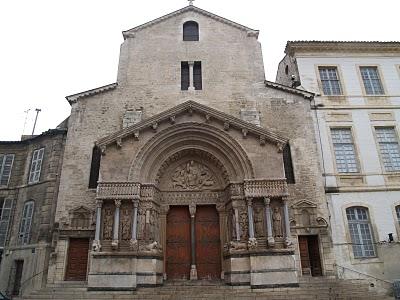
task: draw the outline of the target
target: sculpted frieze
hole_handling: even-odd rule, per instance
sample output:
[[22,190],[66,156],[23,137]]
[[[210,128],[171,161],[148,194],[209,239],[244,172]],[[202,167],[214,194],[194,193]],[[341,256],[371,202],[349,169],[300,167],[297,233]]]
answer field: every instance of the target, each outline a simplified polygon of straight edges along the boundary
[[175,192],[161,192],[161,201],[166,204],[175,205],[188,205],[192,203],[201,204],[212,204],[221,202],[223,203],[225,199],[225,193],[220,191],[179,191]]

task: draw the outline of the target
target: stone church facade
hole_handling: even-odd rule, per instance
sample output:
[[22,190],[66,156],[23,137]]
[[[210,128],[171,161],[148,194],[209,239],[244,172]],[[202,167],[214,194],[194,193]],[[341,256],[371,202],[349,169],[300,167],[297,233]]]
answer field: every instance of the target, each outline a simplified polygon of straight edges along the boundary
[[139,287],[162,285],[165,280],[223,280],[226,284],[256,287],[298,286],[298,277],[304,275],[334,275],[333,258],[328,215],[320,173],[310,102],[314,94],[265,81],[261,47],[257,39],[259,32],[190,5],[180,10],[124,32],[116,83],[67,97],[71,107],[55,220],[57,228],[53,236],[55,247],[49,264],[48,283],[55,283],[67,280],[87,280],[89,290],[133,290]]

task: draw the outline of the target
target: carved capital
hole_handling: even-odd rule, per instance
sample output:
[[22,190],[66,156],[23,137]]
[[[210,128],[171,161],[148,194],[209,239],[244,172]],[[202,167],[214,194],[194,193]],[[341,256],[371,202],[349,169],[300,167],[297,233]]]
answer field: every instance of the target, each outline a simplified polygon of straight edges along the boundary
[[264,197],[264,204],[265,206],[269,206],[270,204],[270,200],[271,202],[270,198],[266,197]]
[[192,218],[196,217],[195,216],[196,210],[196,204],[193,204],[193,203],[189,205],[189,211]]
[[115,200],[114,202],[116,207],[119,208],[121,205],[122,201],[120,200]]
[[216,206],[217,211],[220,213],[225,211],[225,204],[223,203],[217,203]]
[[284,205],[288,204],[288,196],[283,196],[282,199],[283,204],[286,204]]
[[135,200],[132,200],[133,206],[134,208],[138,208],[139,204],[139,201],[137,199],[133,199]]
[[253,198],[251,197],[246,197],[246,201],[248,206],[252,206],[253,202]]
[[98,200],[100,199],[96,200],[96,206],[97,208],[101,208],[103,204],[103,200]]
[[160,214],[166,214],[164,215],[168,214],[170,207],[170,205],[166,205],[164,204],[160,206]]

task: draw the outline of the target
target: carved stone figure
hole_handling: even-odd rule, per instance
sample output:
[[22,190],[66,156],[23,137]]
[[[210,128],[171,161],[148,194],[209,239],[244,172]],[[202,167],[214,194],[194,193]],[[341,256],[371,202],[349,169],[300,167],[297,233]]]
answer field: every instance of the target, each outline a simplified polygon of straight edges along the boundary
[[104,215],[103,232],[103,239],[107,240],[111,240],[112,238],[113,224],[113,220],[114,216],[113,215],[113,211],[111,207],[107,207],[106,206]]
[[139,239],[143,239],[145,238],[146,218],[146,211],[144,208],[140,207],[138,211],[138,237]]
[[132,218],[130,209],[128,208],[130,207],[124,207],[121,211],[121,224],[121,236],[122,240],[130,240],[131,238],[131,222]]
[[92,251],[97,252],[101,250],[101,246],[100,241],[96,240],[93,240],[92,247]]
[[162,248],[160,244],[156,241],[155,241],[148,244],[142,245],[139,246],[139,251],[149,253],[157,254],[162,252]]
[[253,250],[257,248],[257,245],[258,243],[256,238],[249,238],[248,243],[248,248],[252,250]]
[[255,231],[255,235],[258,236],[256,237],[265,236],[265,230],[263,213],[263,209],[260,207],[255,206],[254,209],[254,217]]
[[273,221],[273,225],[274,237],[283,237],[282,228],[282,218],[279,207],[275,207],[273,210],[272,219]]
[[244,239],[246,239],[248,236],[248,221],[247,212],[246,208],[243,207],[239,209],[239,216],[240,232],[240,236],[241,240]]
[[198,163],[194,161],[190,161],[185,164],[178,167],[174,172],[171,180],[173,189],[178,187],[186,190],[189,189],[201,189],[204,187],[210,187],[214,185],[214,180],[213,176],[207,167]]
[[247,250],[247,243],[243,242],[235,241],[230,241],[229,243],[225,245],[225,250],[234,251],[243,251]]

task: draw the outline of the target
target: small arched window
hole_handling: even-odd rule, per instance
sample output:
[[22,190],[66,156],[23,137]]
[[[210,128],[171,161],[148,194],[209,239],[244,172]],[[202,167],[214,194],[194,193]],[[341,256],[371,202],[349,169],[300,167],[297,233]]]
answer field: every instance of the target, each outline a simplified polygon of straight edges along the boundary
[[368,257],[372,257],[376,256],[375,253],[374,243],[369,216],[368,209],[364,207],[351,207],[346,209],[346,213],[349,227],[354,256],[356,258]]
[[183,24],[183,40],[186,41],[199,41],[199,24],[193,21],[188,21]]

